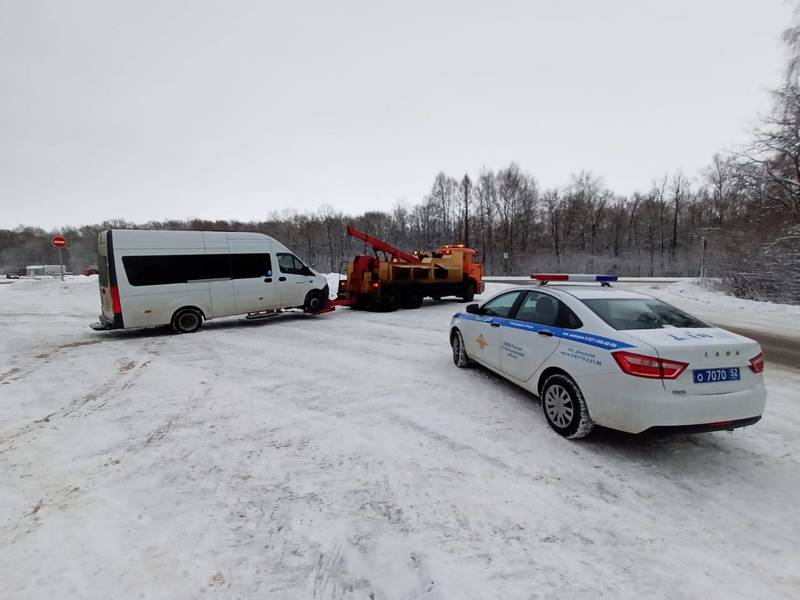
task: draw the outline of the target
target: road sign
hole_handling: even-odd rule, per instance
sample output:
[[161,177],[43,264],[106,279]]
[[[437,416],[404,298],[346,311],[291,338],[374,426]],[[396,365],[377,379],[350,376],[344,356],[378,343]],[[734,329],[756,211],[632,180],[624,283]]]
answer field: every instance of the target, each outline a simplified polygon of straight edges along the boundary
[[54,247],[58,248],[59,252],[59,259],[60,275],[62,282],[64,279],[63,254],[63,249],[68,246],[68,242],[66,238],[60,235],[57,235],[52,238],[51,242]]

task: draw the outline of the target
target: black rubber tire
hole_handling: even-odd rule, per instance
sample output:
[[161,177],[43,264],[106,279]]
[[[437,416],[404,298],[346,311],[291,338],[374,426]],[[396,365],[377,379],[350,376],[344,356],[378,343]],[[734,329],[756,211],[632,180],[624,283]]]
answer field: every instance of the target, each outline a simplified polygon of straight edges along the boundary
[[406,292],[403,298],[403,307],[409,309],[416,309],[421,307],[423,303],[423,297],[420,291],[412,289]]
[[462,296],[462,300],[465,302],[471,302],[474,298],[476,290],[476,286],[474,282],[470,281],[466,286],[464,294]]
[[389,311],[389,312],[397,310],[401,302],[400,296],[397,290],[393,288],[384,290],[382,300],[380,307],[383,311]]
[[456,367],[461,368],[469,368],[473,363],[468,357],[461,332],[456,328],[451,334],[450,340],[451,344],[453,360]]
[[313,290],[307,294],[303,308],[305,312],[313,313],[318,312],[324,308],[326,303],[326,299],[323,296],[322,292],[318,290]]
[[171,327],[174,332],[178,334],[193,333],[199,330],[203,323],[203,317],[199,310],[192,308],[182,308],[175,312],[171,321]]
[[585,437],[592,431],[594,424],[589,414],[583,394],[575,382],[568,376],[561,374],[554,374],[546,379],[541,389],[541,403],[545,418],[552,429],[561,436],[570,439],[577,439]]

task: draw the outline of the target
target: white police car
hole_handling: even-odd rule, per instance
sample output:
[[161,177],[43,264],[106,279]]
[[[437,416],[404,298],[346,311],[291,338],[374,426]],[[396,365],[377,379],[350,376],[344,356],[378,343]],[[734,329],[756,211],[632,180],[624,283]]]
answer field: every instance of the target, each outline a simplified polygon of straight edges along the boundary
[[460,368],[476,361],[540,397],[547,422],[558,433],[571,439],[587,435],[595,424],[636,434],[652,428],[691,431],[708,431],[752,425],[762,417],[766,395],[762,373],[765,361],[758,342],[709,325],[649,295],[610,287],[607,282],[616,280],[616,276],[576,275],[533,275],[543,283],[558,281],[599,282],[592,285],[551,285],[529,286],[503,290],[480,305],[472,304],[451,319],[450,337],[454,362]]

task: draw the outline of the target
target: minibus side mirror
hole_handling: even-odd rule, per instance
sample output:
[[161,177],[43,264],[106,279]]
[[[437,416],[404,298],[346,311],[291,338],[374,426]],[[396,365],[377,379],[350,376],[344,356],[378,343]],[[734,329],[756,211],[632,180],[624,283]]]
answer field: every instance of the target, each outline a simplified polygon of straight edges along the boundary
[[466,306],[466,312],[470,314],[480,314],[480,309],[479,304],[475,303]]

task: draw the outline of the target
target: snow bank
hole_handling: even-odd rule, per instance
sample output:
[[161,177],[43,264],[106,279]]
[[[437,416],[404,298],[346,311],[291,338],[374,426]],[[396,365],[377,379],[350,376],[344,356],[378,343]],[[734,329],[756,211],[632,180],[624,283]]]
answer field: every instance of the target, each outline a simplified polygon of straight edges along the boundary
[[[720,291],[701,287],[697,279],[679,281],[662,290],[653,291],[645,290],[650,293],[692,313],[701,318],[715,322],[735,324],[777,334],[800,336],[800,306],[757,301],[735,297]],[[705,284],[710,286],[711,282]]]
[[342,277],[339,273],[327,273],[325,275],[329,288],[329,296],[332,300],[337,298],[339,282]]

